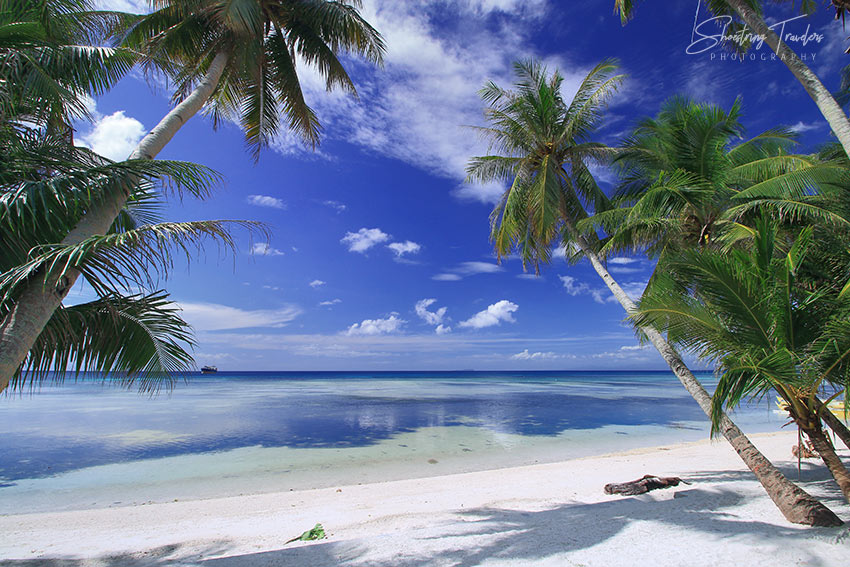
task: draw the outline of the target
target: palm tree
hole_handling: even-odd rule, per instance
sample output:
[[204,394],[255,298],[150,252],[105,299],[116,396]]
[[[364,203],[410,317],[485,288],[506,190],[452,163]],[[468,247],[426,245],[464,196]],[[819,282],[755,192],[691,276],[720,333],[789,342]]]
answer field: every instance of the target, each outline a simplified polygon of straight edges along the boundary
[[[229,118],[238,118],[255,155],[279,129],[281,109],[289,126],[315,146],[320,130],[314,113],[305,103],[296,72],[296,56],[319,70],[326,79],[328,88],[339,87],[355,93],[354,85],[337,56],[342,51],[354,52],[380,64],[384,48],[381,36],[358,14],[359,1],[265,0],[153,0],[154,13],[136,19],[123,35],[123,44],[145,55],[147,63],[166,70],[176,81],[175,107],[145,136],[131,154],[129,160],[153,160],[184,123],[205,106],[216,122]],[[9,382],[78,274],[72,269],[63,274],[63,283],[41,276],[32,280],[17,301],[14,314],[0,322],[0,389]],[[96,236],[107,233],[132,193],[131,184],[105,194],[62,239],[63,246],[78,246]]]
[[[764,19],[761,0],[710,0],[705,3],[716,16],[731,16],[736,15],[756,34],[764,38],[767,44],[786,65],[812,98],[838,139],[846,154],[850,157],[850,120],[834,97],[817,76],[769,26]],[[623,24],[633,17],[637,0],[614,0],[615,12],[619,12]],[[799,8],[807,13],[814,8],[814,2],[802,1]],[[839,16],[847,9],[845,2],[833,2]],[[794,4],[794,0],[777,0],[781,2],[789,2]]]
[[[67,274],[78,271],[98,296],[96,300],[70,307],[60,306],[52,315],[12,377],[11,386],[18,389],[42,381],[54,370],[54,378],[61,380],[69,369],[124,373],[127,385],[136,382],[146,391],[157,388],[174,373],[190,369],[194,365],[188,349],[193,346],[192,333],[164,292],[124,294],[127,289],[143,288],[154,289],[159,275],[166,276],[172,265],[174,250],[192,255],[205,239],[212,238],[230,248],[234,246],[225,221],[206,221],[152,224],[157,218],[156,182],[168,181],[178,190],[202,197],[209,194],[209,187],[218,177],[206,168],[182,162],[140,160],[112,163],[86,149],[72,147],[63,136],[40,129],[2,125],[0,133],[0,233],[0,316],[6,321],[15,315],[17,305],[31,280],[44,277],[68,287]],[[103,193],[132,181],[134,189],[127,206],[107,235],[93,237],[77,245],[56,244]]]
[[[844,243],[850,231],[850,212],[847,208],[847,158],[840,149],[828,148],[815,156],[791,154],[796,136],[785,128],[775,128],[741,142],[744,132],[740,123],[741,105],[737,100],[728,112],[710,104],[697,104],[681,97],[674,97],[665,103],[656,118],[642,120],[622,146],[615,160],[624,179],[614,199],[618,206],[579,222],[579,229],[601,228],[611,235],[599,251],[604,254],[641,249],[659,260],[655,273],[667,271],[665,259],[687,249],[716,249],[728,237],[741,233],[739,221],[760,214],[759,210],[769,209],[788,221],[810,220],[815,224],[818,239],[810,254],[817,254],[821,260],[808,266],[801,275],[813,289],[831,289],[837,295],[836,283],[847,275],[850,263]],[[840,421],[823,412],[824,420],[845,440],[850,434]],[[647,289],[652,289],[655,281],[653,276]]]
[[[568,105],[561,96],[562,77],[556,72],[549,78],[544,67],[535,62],[515,63],[517,79],[514,90],[505,90],[492,83],[485,86],[481,93],[488,106],[485,112],[491,127],[481,129],[498,153],[472,159],[468,167],[469,179],[478,181],[491,180],[507,181],[510,185],[492,215],[492,238],[499,256],[517,249],[525,264],[537,265],[549,261],[552,244],[575,245],[589,261],[627,313],[632,314],[637,306],[611,276],[597,252],[598,243],[578,232],[577,223],[588,216],[587,204],[595,211],[606,210],[610,205],[588,170],[588,162],[603,160],[611,155],[611,149],[588,140],[600,120],[607,101],[623,79],[612,61],[603,61],[590,72]],[[827,508],[785,478],[750,442],[727,416],[720,417],[720,430],[760,481],[783,514],[792,522],[814,525],[837,525],[842,522]],[[711,398],[674,350],[653,327],[642,327],[641,331],[658,350],[676,376],[707,414],[711,414]]]
[[812,227],[804,228],[794,240],[783,236],[776,221],[762,216],[750,227],[742,225],[744,238],[738,238],[725,250],[707,249],[686,251],[667,262],[653,289],[645,294],[633,319],[638,326],[651,325],[667,332],[669,340],[716,363],[720,378],[712,400],[712,429],[718,428],[723,406],[734,408],[746,396],[761,396],[772,390],[785,401],[792,418],[808,437],[837,482],[846,499],[850,502],[850,475],[822,430],[818,395],[823,385],[831,381],[840,385],[839,393],[850,390],[850,304],[847,300],[799,285],[798,275],[811,245]]
[[137,56],[128,49],[95,46],[97,35],[130,19],[129,15],[123,13],[91,10],[90,0],[0,0],[0,122],[5,123],[13,118],[69,132],[71,119],[88,117],[82,94],[98,95],[122,78],[134,65]]
[[[33,281],[54,281],[57,296],[64,296],[76,275],[81,273],[99,297],[94,301],[70,307],[60,305],[51,315],[20,363],[0,385],[1,392],[9,383],[18,388],[44,380],[52,369],[60,381],[68,369],[123,372],[127,383],[138,381],[143,389],[156,389],[169,374],[191,368],[192,333],[164,292],[123,294],[128,288],[154,288],[157,274],[166,276],[175,250],[190,254],[209,237],[230,248],[234,246],[225,222],[156,223],[156,185],[166,181],[177,191],[205,198],[218,175],[203,167],[181,162],[137,160],[113,163],[86,149],[72,146],[70,119],[84,115],[81,95],[102,90],[131,66],[127,50],[93,48],[68,42],[88,38],[80,23],[110,25],[126,17],[117,13],[87,12],[84,0],[45,0],[33,2],[5,2],[0,17],[0,196],[0,318],[4,331],[12,320],[19,324],[20,307]],[[130,187],[127,203],[104,237],[96,235],[76,244],[58,244],[90,208],[98,206],[105,194]]]

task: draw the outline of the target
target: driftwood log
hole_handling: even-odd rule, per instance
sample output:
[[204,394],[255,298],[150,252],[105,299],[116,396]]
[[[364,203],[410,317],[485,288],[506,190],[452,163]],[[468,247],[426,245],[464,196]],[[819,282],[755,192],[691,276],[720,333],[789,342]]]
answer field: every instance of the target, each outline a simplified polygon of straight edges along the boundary
[[609,495],[614,494],[619,494],[629,496],[643,494],[652,490],[660,489],[678,486],[681,483],[686,484],[690,483],[678,477],[659,477],[651,475],[645,475],[644,477],[630,482],[622,483],[612,483],[604,486],[604,492]]

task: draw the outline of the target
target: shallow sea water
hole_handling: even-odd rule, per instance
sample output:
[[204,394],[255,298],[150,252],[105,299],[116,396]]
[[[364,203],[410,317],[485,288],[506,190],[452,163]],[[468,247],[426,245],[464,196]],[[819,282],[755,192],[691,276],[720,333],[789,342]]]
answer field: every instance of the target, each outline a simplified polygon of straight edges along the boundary
[[[0,514],[110,506],[355,484],[550,462],[617,451],[708,438],[708,422],[694,401],[669,372],[523,372],[487,373],[459,372],[455,373],[224,373],[214,376],[198,376],[177,384],[173,391],[152,397],[117,388],[100,380],[90,380],[0,397],[0,419],[7,433],[0,438]],[[746,432],[775,431],[785,422],[767,400],[740,408],[733,417]],[[699,376],[710,387],[712,375]]]

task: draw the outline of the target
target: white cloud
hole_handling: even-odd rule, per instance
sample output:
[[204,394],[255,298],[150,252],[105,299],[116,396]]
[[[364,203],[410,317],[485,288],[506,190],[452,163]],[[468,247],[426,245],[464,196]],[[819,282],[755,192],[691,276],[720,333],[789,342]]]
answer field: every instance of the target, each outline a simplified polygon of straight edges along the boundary
[[193,326],[196,331],[213,331],[257,327],[283,327],[302,313],[301,308],[295,305],[289,305],[279,309],[246,310],[221,304],[209,303],[179,302],[183,318]]
[[103,10],[120,11],[140,14],[149,13],[150,11],[150,7],[147,0],[96,0],[94,3],[97,9]]
[[253,205],[281,209],[286,209],[287,207],[286,203],[281,199],[265,195],[248,195],[247,200],[248,203]]
[[360,228],[357,233],[347,232],[340,242],[347,245],[349,251],[363,253],[377,244],[387,241],[391,237],[377,228],[368,229],[366,228]]
[[[584,294],[589,294],[597,303],[618,302],[607,287],[592,287],[588,284],[584,282],[580,282],[575,278],[571,276],[559,276],[567,293],[572,296],[578,296]],[[620,286],[632,299],[636,299],[640,298],[648,282],[646,281],[633,281],[629,282],[618,282]]]
[[440,324],[436,327],[435,331],[437,335],[441,335],[450,333],[452,329],[450,326],[447,326]]
[[469,319],[460,323],[459,326],[477,329],[498,325],[502,322],[516,322],[511,315],[519,309],[518,305],[507,300],[501,300],[496,303],[491,305],[486,309],[476,314]]
[[634,267],[615,265],[609,267],[609,271],[614,274],[629,274],[640,273],[644,271],[644,269],[640,267]]
[[493,182],[483,183],[466,183],[459,186],[451,193],[460,200],[475,201],[485,204],[494,205],[499,202],[506,189],[502,184]]
[[790,130],[799,134],[809,131],[818,130],[824,127],[825,123],[821,122],[807,123],[800,121],[795,124],[789,127]]
[[545,281],[543,277],[533,273],[520,273],[515,276],[520,279],[536,281],[540,282]]
[[445,315],[447,311],[447,307],[442,307],[433,312],[429,311],[426,309],[437,301],[435,298],[429,298],[427,299],[422,299],[415,304],[415,312],[421,319],[430,325],[440,325],[444,320]]
[[368,319],[358,323],[353,324],[346,330],[345,334],[350,336],[359,335],[378,335],[394,333],[399,331],[401,327],[407,322],[399,318],[397,313],[392,313],[388,318],[371,320]]
[[570,257],[578,252],[578,247],[573,243],[569,243],[569,249],[562,245],[553,248],[552,253],[552,258],[566,260],[569,252]]
[[443,273],[432,276],[432,279],[439,281],[457,281],[467,276],[485,273],[494,273],[503,271],[503,268],[497,264],[479,261],[469,261],[462,263],[455,267],[450,269]]
[[347,209],[346,205],[338,201],[332,200],[325,200],[322,204],[329,207],[335,209],[339,214]]
[[401,258],[405,254],[417,254],[421,249],[421,244],[408,240],[404,242],[395,242],[386,246],[394,252],[397,258]]
[[638,351],[650,349],[652,345],[626,345],[620,347],[619,351]]
[[613,257],[606,260],[609,264],[622,265],[628,265],[640,261],[634,258],[626,257]]
[[[527,39],[548,5],[545,1],[522,2],[518,0],[464,0],[447,5],[431,0],[366,0],[361,14],[382,33],[388,47],[383,69],[361,74],[357,79],[359,101],[339,92],[325,93],[325,80],[305,65],[300,74],[307,101],[315,108],[327,134],[459,182],[466,177],[465,167],[469,156],[486,155],[488,147],[475,130],[466,126],[483,124],[482,102],[477,92],[489,79],[508,87],[513,79],[511,65],[513,61],[535,55]],[[588,70],[551,59],[548,63],[559,67],[565,76],[565,92],[572,92]],[[459,196],[492,203],[496,189],[470,189],[457,192]],[[511,14],[509,22],[481,25],[482,18],[490,14]],[[455,24],[447,27],[438,22],[448,13]]]
[[464,275],[472,275],[482,273],[493,273],[502,271],[504,269],[497,264],[487,262],[475,261],[461,263],[454,271],[457,273]]
[[327,283],[324,281],[319,279],[315,279],[309,283],[309,286],[315,288],[325,285]]
[[509,359],[516,360],[549,360],[558,358],[562,357],[553,352],[535,352],[531,353],[528,349],[524,349],[522,352],[512,355]]
[[270,256],[281,256],[285,253],[275,248],[271,247],[269,243],[254,243],[250,252],[255,255]]
[[119,111],[107,116],[101,116],[94,110],[95,122],[91,131],[79,137],[80,142],[97,153],[110,159],[118,161],[126,159],[144,135],[145,131],[144,126],[136,119],[125,115],[124,111]]
[[572,276],[559,276],[568,295],[575,296],[588,292],[590,288],[586,283],[582,283]]
[[342,301],[343,300],[337,298],[335,299],[321,302],[317,305],[322,306],[332,306],[341,303]]
[[438,281],[458,281],[462,279],[462,277],[456,274],[447,273],[435,274],[431,279]]
[[365,358],[390,357],[396,360],[417,360],[435,367],[451,368],[475,366],[466,353],[490,362],[494,369],[509,358],[510,354],[528,348],[530,352],[583,352],[581,357],[566,354],[558,360],[593,360],[590,354],[605,350],[614,351],[633,340],[633,332],[619,329],[595,335],[547,337],[509,336],[493,333],[433,333],[411,334],[399,333],[370,335],[341,333],[329,334],[302,334],[271,331],[242,331],[201,333],[198,339],[205,351],[222,352],[239,352],[237,358],[246,360],[254,357],[252,353],[262,354],[270,360],[281,360],[281,356],[299,356],[327,359],[339,359],[341,369],[351,367],[344,359],[352,357]]

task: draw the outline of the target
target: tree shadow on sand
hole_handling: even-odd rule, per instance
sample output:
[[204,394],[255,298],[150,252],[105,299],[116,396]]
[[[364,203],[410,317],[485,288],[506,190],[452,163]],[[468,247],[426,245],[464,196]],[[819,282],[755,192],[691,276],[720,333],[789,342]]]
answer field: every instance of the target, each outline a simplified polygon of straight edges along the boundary
[[[520,564],[532,565],[554,555],[588,549],[615,536],[635,522],[644,521],[710,534],[719,539],[727,537],[747,537],[757,545],[775,545],[778,537],[787,546],[798,545],[806,556],[804,564],[815,567],[822,564],[819,557],[806,551],[805,542],[818,533],[824,538],[836,538],[840,532],[828,529],[802,529],[778,526],[770,523],[740,519],[730,510],[742,502],[744,496],[725,489],[710,491],[696,488],[678,491],[670,500],[646,500],[642,497],[621,499],[589,504],[565,504],[552,509],[533,512],[492,508],[473,509],[462,513],[460,523],[425,528],[413,535],[411,531],[402,532],[392,546],[395,555],[385,557],[362,541],[330,542],[254,554],[211,559],[202,562],[203,567],[237,567],[249,559],[253,566],[321,566],[424,567],[433,566],[472,567],[493,559],[509,559]],[[721,471],[730,481],[735,480],[731,471]],[[397,537],[386,534],[383,538]]]
[[51,557],[15,560],[0,560],[0,566],[5,567],[82,567],[86,566],[109,567],[153,567],[177,565],[195,565],[205,557],[226,553],[231,547],[230,542],[220,541],[209,545],[200,552],[195,552],[194,558],[188,558],[183,545],[179,544],[166,545],[140,552],[129,554],[119,554],[103,556],[96,559]]
[[[721,542],[725,538],[744,538],[755,546],[789,546],[800,550],[802,564],[817,567],[825,564],[806,544],[813,539],[850,541],[849,529],[799,528],[739,518],[735,510],[747,497],[722,486],[727,483],[755,480],[747,470],[716,470],[686,476],[694,487],[628,498],[617,498],[595,503],[565,503],[550,509],[535,511],[495,508],[479,508],[458,512],[459,517],[448,523],[434,524],[423,518],[423,527],[416,530],[409,528],[371,538],[298,544],[272,551],[232,555],[233,548],[228,541],[214,542],[201,551],[190,552],[179,545],[165,546],[142,553],[87,559],[40,559],[0,562],[8,567],[83,567],[89,565],[108,567],[157,567],[167,565],[181,565],[197,567],[266,567],[340,566],[355,567],[429,567],[433,566],[470,567],[492,560],[510,560],[523,565],[532,565],[560,554],[586,550],[590,560],[591,548],[612,538],[641,521],[653,526],[647,538],[660,538],[666,529],[707,534]],[[801,475],[807,489],[837,510],[844,505],[841,493],[819,463],[803,463]],[[783,472],[795,479],[797,466],[782,463]],[[712,490],[700,488],[703,483],[712,483]]]

